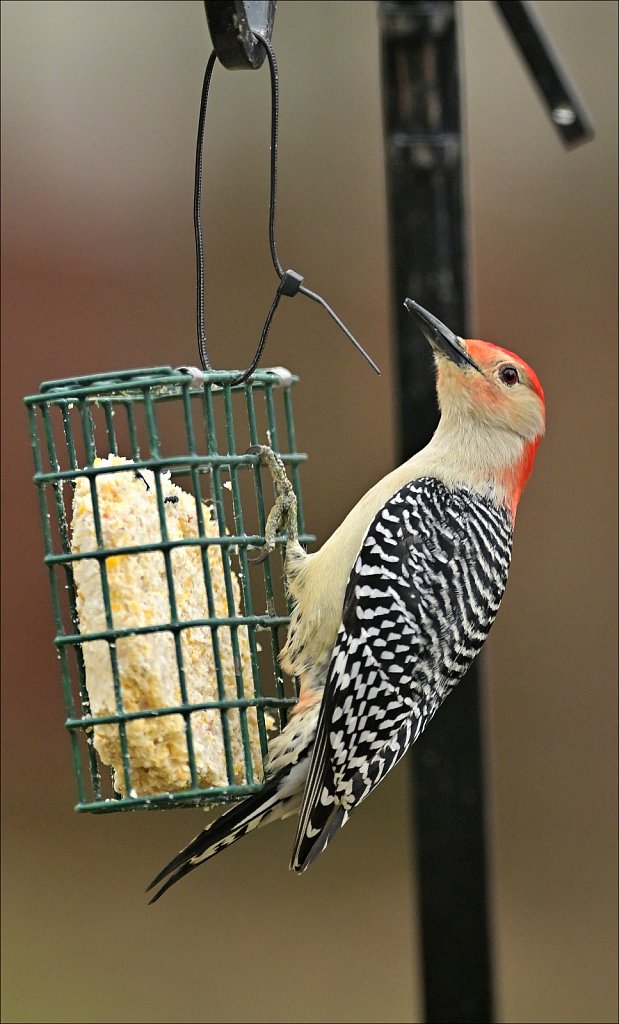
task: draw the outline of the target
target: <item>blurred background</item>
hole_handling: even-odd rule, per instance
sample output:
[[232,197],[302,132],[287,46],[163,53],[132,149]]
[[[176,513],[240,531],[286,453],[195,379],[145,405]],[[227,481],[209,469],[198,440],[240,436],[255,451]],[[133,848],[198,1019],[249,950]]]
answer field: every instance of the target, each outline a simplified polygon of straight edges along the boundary
[[[143,885],[204,823],[202,811],[77,817],[53,636],[53,626],[22,397],[46,379],[136,366],[195,363],[192,198],[194,140],[203,68],[211,48],[201,2],[4,2],[3,6],[3,432],[4,894],[4,1020],[12,1022],[397,1022],[422,1020],[408,758],[308,874],[294,878],[287,870],[292,834],[290,822],[270,827],[196,873],[153,908],[146,909]],[[475,334],[516,350],[536,368],[546,390],[550,424],[519,514],[511,581],[487,650],[494,932],[499,1019],[510,1022],[616,1022],[615,426],[616,422],[616,3],[538,2],[538,9],[591,111],[597,130],[595,141],[568,154],[557,138],[491,3],[460,3],[468,135]],[[295,397],[299,446],[311,456],[302,474],[308,525],[322,542],[366,488],[394,465],[397,449],[384,187],[377,12],[373,2],[279,2],[274,36],[282,78],[278,243],[283,263],[304,272],[308,285],[325,296],[384,369],[378,380],[318,307],[301,299],[281,306],[263,365],[284,364],[302,376]],[[267,72],[240,74],[216,69],[207,125],[204,220],[207,237],[207,295],[212,359],[218,367],[246,366],[275,287],[267,244],[269,82]]]

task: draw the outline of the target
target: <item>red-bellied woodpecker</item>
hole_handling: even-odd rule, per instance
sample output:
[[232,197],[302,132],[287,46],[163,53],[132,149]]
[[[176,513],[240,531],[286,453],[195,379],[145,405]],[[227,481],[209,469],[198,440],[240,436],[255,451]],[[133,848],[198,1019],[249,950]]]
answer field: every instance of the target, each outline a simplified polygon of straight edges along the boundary
[[516,508],[545,428],[544,394],[533,370],[512,352],[481,341],[463,341],[423,308],[407,298],[405,304],[434,350],[441,420],[430,444],[370,489],[319,551],[308,556],[296,540],[294,502],[290,485],[269,449],[262,449],[278,482],[280,497],[267,527],[268,546],[283,517],[289,521],[286,560],[287,584],[295,606],[281,665],[301,681],[300,699],[282,733],[271,742],[264,788],[222,814],[160,872],[148,889],[167,879],[152,900],[190,871],[256,827],[300,811],[291,867],[298,872],[309,866],[360,803],[403,756],[482,647],[497,612],[507,580]]

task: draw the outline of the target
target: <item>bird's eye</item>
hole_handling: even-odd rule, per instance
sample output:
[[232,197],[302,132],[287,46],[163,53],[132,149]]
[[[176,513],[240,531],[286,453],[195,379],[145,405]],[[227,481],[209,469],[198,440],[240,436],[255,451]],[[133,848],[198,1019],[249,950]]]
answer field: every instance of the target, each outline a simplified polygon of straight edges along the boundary
[[519,375],[517,370],[514,366],[508,365],[502,367],[499,373],[500,378],[503,383],[510,387],[513,386],[519,382]]

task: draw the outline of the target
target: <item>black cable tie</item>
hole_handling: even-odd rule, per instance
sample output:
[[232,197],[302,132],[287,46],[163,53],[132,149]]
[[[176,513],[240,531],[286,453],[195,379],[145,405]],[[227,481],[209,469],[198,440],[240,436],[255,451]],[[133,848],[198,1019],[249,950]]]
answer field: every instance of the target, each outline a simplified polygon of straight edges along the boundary
[[277,290],[280,295],[291,297],[295,296],[299,291],[304,280],[303,276],[288,268],[282,276]]

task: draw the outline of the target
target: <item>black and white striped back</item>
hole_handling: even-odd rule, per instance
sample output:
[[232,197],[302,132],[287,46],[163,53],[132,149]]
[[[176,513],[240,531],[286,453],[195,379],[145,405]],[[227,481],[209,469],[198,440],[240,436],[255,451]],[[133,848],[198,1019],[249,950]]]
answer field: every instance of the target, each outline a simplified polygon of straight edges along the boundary
[[450,690],[456,685],[485,641],[505,590],[511,556],[512,520],[508,510],[464,487],[449,489],[436,478],[424,477],[407,484],[382,507],[369,527],[348,583],[342,622],[333,651],[295,845],[294,867],[299,871],[308,866],[359,801],[364,798],[415,741]]

